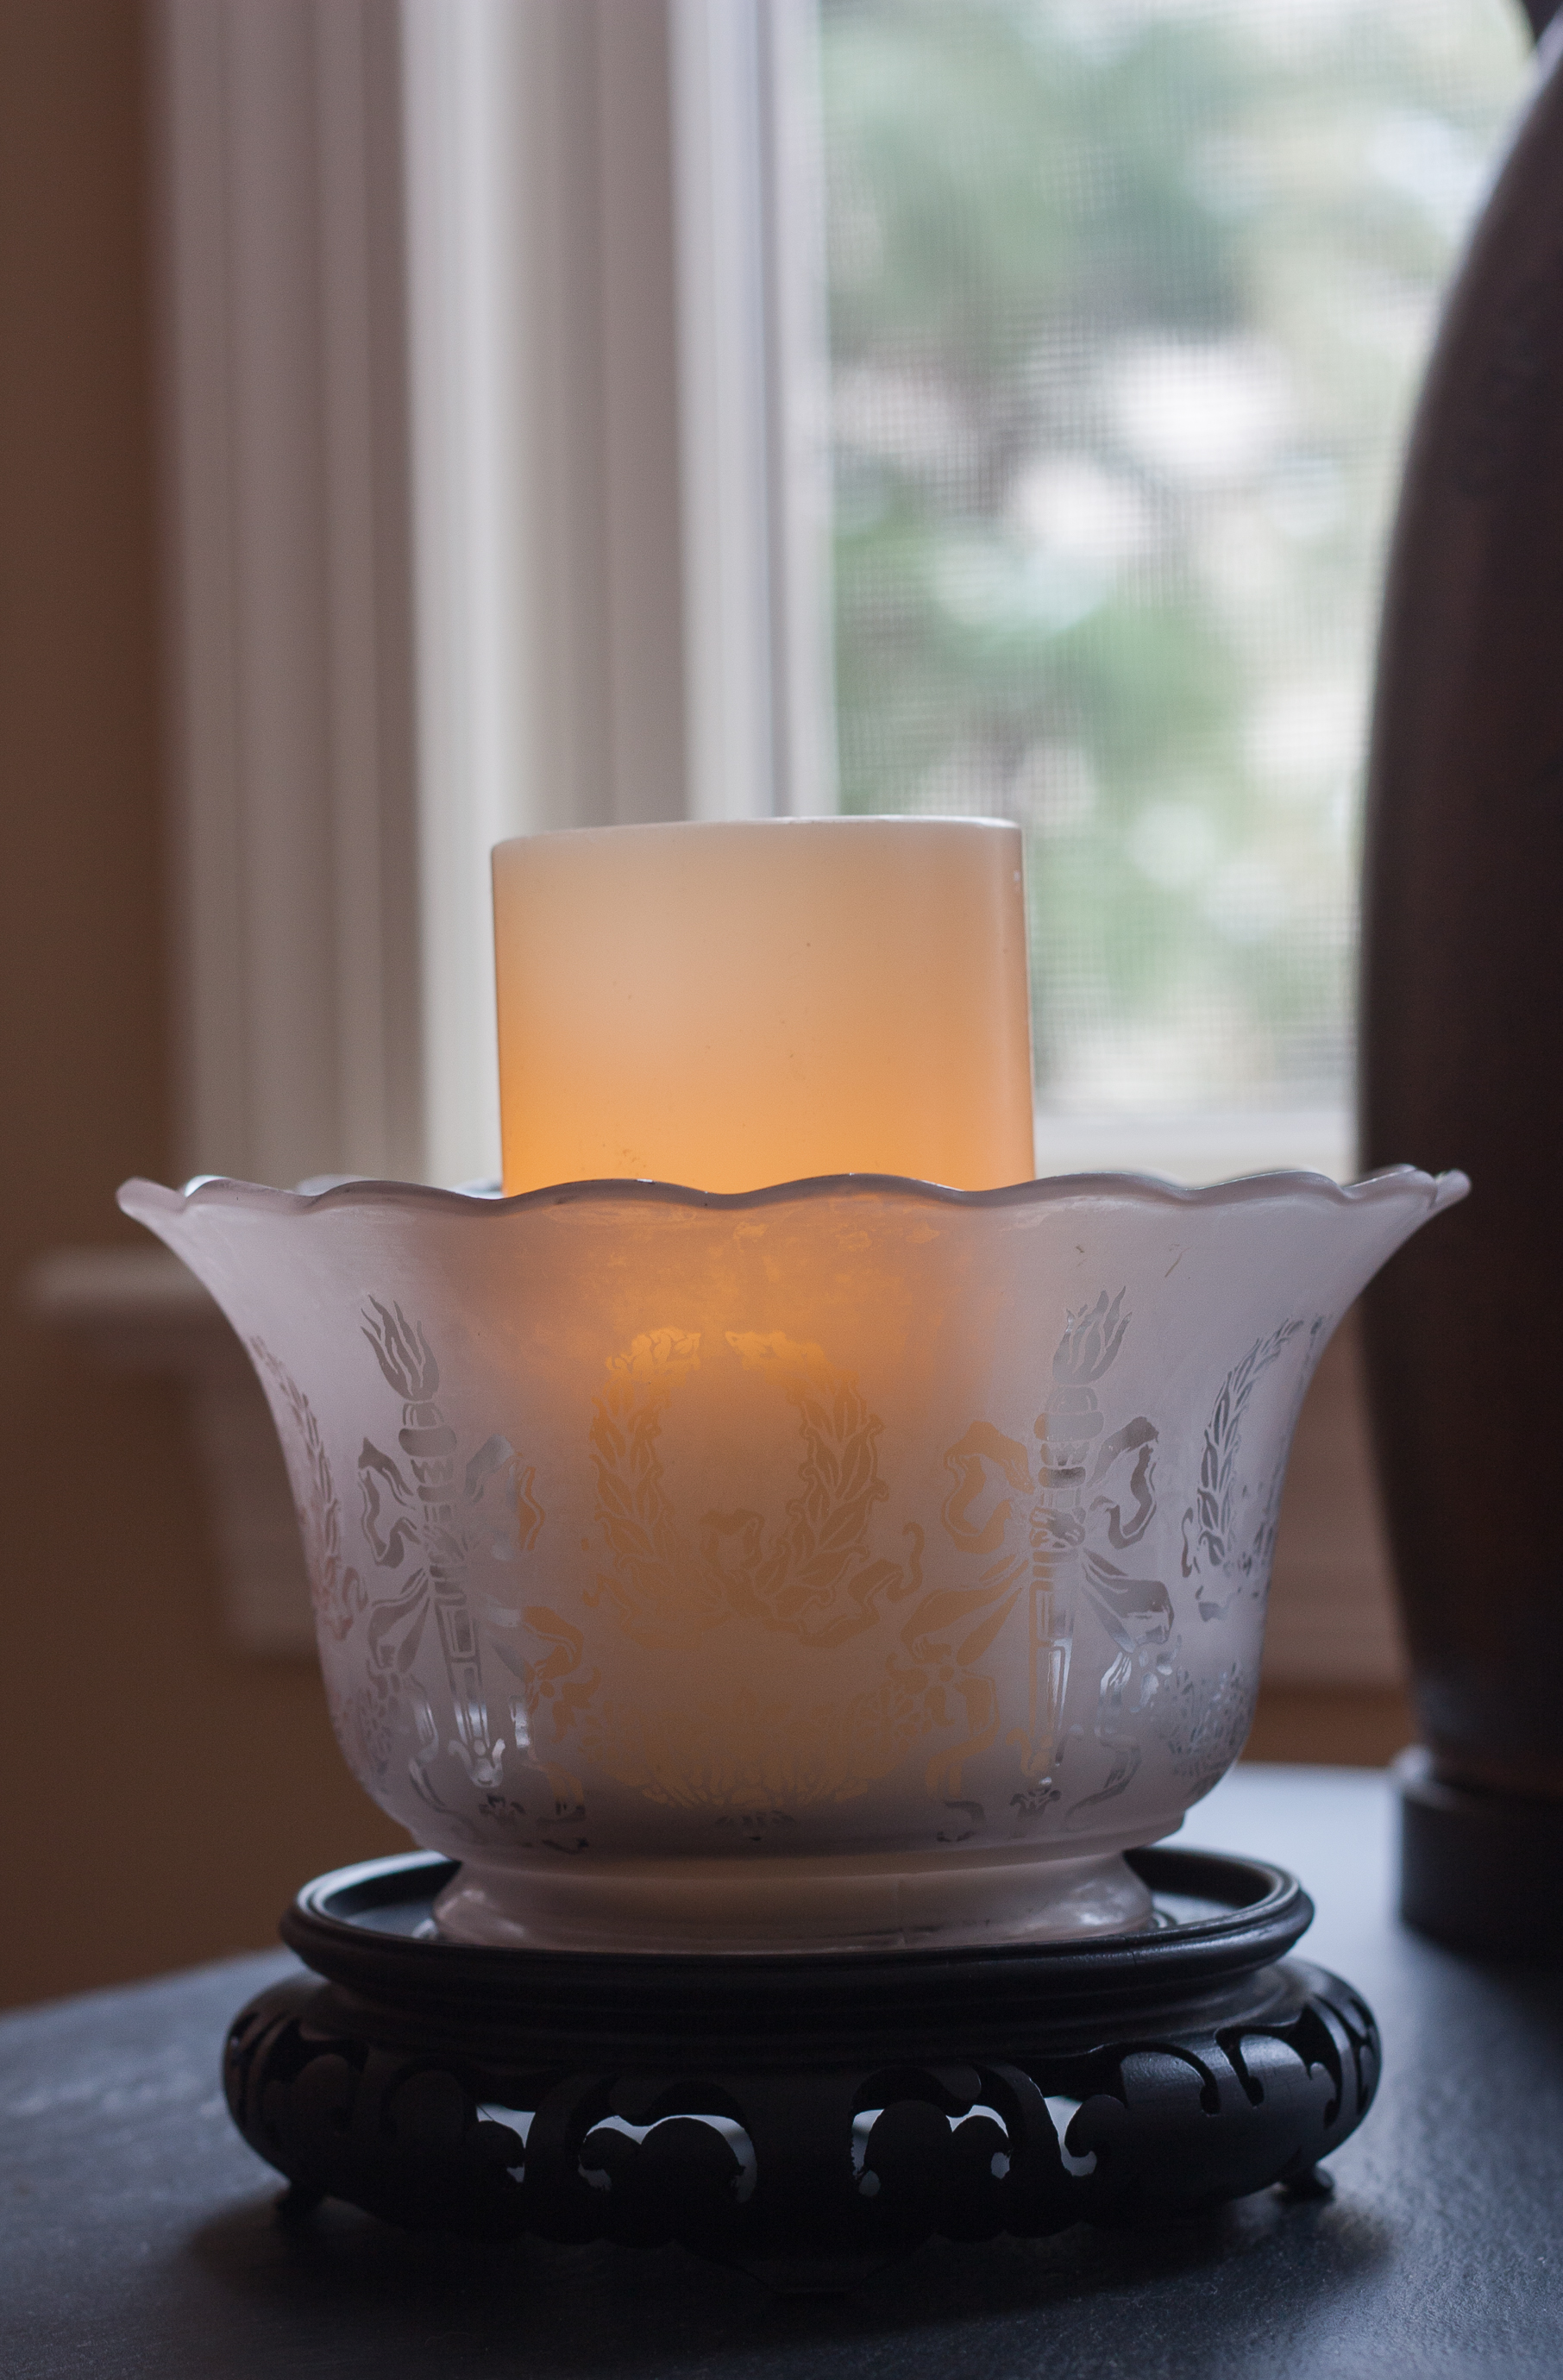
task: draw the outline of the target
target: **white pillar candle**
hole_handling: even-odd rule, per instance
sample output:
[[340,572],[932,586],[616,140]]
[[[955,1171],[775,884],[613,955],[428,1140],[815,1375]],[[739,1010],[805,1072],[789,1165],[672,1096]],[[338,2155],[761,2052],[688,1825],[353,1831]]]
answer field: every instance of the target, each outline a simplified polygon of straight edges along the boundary
[[1027,955],[1019,828],[1000,821],[870,818],[666,825],[575,831],[502,843],[493,854],[504,1188],[512,1194],[561,1181],[648,1177],[723,1193],[844,1172],[903,1175],[976,1190],[1031,1177],[1034,1168]]

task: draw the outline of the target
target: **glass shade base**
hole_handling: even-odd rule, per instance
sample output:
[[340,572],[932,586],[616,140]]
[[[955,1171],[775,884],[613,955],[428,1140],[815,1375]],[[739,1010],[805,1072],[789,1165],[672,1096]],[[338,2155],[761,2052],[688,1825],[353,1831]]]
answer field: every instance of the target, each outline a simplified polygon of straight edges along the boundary
[[450,1942],[532,1949],[615,1952],[825,1952],[1084,1939],[1134,1933],[1154,1921],[1151,1891],[1118,1852],[1070,1858],[1042,1857],[1028,1850],[984,1858],[964,1852],[746,1860],[629,1860],[581,1868],[554,1864],[488,1865],[468,1859],[433,1902],[438,1932]]

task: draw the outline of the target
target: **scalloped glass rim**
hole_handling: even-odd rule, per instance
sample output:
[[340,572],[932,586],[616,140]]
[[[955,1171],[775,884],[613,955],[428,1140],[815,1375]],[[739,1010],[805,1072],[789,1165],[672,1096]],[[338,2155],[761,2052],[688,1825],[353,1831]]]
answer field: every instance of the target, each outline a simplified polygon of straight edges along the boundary
[[124,1182],[116,1195],[121,1209],[133,1216],[203,1204],[257,1205],[301,1214],[324,1208],[394,1203],[438,1206],[492,1215],[579,1201],[620,1202],[731,1211],[845,1194],[905,1196],[912,1202],[979,1209],[1038,1206],[1067,1198],[1098,1196],[1181,1207],[1218,1207],[1301,1195],[1341,1205],[1356,1205],[1416,1185],[1426,1189],[1431,1215],[1457,1203],[1471,1190],[1469,1177],[1456,1169],[1434,1176],[1408,1163],[1382,1169],[1347,1185],[1312,1171],[1272,1171],[1192,1188],[1146,1172],[1094,1172],[1042,1177],[988,1190],[966,1191],[908,1177],[855,1172],[813,1177],[738,1193],[709,1193],[690,1186],[635,1178],[607,1178],[549,1185],[507,1197],[491,1193],[366,1177],[343,1180],[317,1191],[286,1189],[224,1176],[198,1175],[177,1189],[138,1176]]
[[[209,1176],[178,1190],[131,1180],[118,1203],[193,1265],[251,1351],[287,1457],[317,1597],[327,1694],[353,1773],[417,1840],[463,1863],[438,1917],[459,1939],[560,1948],[843,1948],[1125,1930],[1146,1913],[1122,1852],[1167,1834],[1236,1754],[1257,1685],[1270,1548],[1293,1418],[1328,1328],[1380,1263],[1469,1184],[1399,1166],[1344,1186],[1319,1172],[1270,1172],[1193,1188],[1146,1173],[1078,1172],[969,1192],[902,1176],[849,1172],[727,1194],[629,1178],[560,1184],[517,1196],[340,1176],[290,1190]],[[796,1589],[816,1538],[755,1589],[723,1548],[798,1506],[805,1474],[848,1483],[815,1530],[854,1536],[821,1621],[771,1606]],[[753,1808],[800,1829],[758,1859],[709,1831]],[[401,1614],[407,1686],[390,1710],[378,1646]],[[516,1630],[505,1672],[539,1682],[534,1705],[480,1662],[496,1628]],[[1190,1545],[1199,1489],[1214,1462],[1230,1505]],[[601,1526],[643,1492],[649,1522],[624,1546]],[[428,1629],[435,1557],[461,1626]],[[1065,1568],[1036,1559],[1053,1541],[1084,1549]],[[563,1710],[543,1710],[553,1674],[571,1681]],[[590,1809],[589,1844],[554,1838]],[[951,1840],[950,1810],[977,1816]]]

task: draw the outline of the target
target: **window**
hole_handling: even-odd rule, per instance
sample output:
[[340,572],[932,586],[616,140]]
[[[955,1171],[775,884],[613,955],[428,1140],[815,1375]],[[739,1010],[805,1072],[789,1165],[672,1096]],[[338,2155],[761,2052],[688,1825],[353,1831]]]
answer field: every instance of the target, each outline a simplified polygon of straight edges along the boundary
[[1028,839],[1041,1162],[1049,1171],[1086,1154],[1207,1175],[1259,1160],[1349,1165],[1356,832],[1378,581],[1404,430],[1443,285],[1485,183],[1523,73],[1524,23],[1505,0],[824,0],[821,14],[835,463],[836,697],[843,807],[1000,813],[1020,820]]
[[1299,1160],[1348,1171],[1355,835],[1376,581],[1405,419],[1444,282],[1521,86],[1524,27],[1503,0],[161,0],[170,272],[170,407],[191,1163],[268,1175],[386,1169],[451,1180],[492,1170],[495,1126],[485,853],[498,834],[573,822],[830,808],[998,811],[1022,820],[1029,840],[1042,1164],[1147,1163],[1193,1179]]

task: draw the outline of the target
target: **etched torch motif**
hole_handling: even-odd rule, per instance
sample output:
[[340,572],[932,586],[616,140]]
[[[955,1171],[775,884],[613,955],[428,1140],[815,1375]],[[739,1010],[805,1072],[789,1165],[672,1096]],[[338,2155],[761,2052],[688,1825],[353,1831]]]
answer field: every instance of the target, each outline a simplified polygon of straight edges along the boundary
[[[532,1544],[545,1516],[531,1496],[532,1471],[517,1478],[516,1455],[505,1438],[492,1434],[459,1472],[458,1440],[437,1403],[441,1370],[421,1326],[371,1297],[363,1330],[387,1382],[403,1402],[398,1443],[411,1474],[366,1437],[357,1461],[364,1528],[379,1568],[398,1570],[410,1559],[415,1565],[395,1595],[379,1604],[368,1626],[371,1658],[377,1669],[408,1676],[430,1609],[434,1615],[456,1732],[446,1748],[474,1786],[493,1790],[502,1784],[503,1737],[491,1738],[477,1631],[468,1600],[468,1560],[483,1534],[506,1556],[516,1549],[509,1532],[479,1531],[478,1512],[489,1485],[502,1481],[517,1522],[522,1551]],[[440,1748],[438,1727],[426,1694],[409,1689],[420,1744],[408,1765],[413,1784],[430,1807],[443,1808],[427,1772]],[[400,1512],[385,1525],[386,1501]]]
[[958,1483],[944,1509],[944,1525],[962,1550],[1000,1554],[1011,1522],[1012,1503],[1000,1503],[979,1527],[975,1508],[986,1488],[985,1465],[993,1464],[1010,1487],[1030,1496],[1024,1553],[996,1562],[988,1574],[995,1587],[1014,1582],[1012,1600],[1024,1594],[1028,1617],[1027,1722],[1006,1738],[1020,1754],[1024,1788],[1013,1800],[1020,1819],[1035,1816],[1061,1795],[1056,1778],[1066,1749],[1063,1719],[1080,1588],[1118,1649],[1100,1681],[1093,1735],[1112,1755],[1103,1786],[1075,1804],[1070,1818],[1123,1791],[1140,1765],[1141,1746],[1123,1732],[1124,1719],[1145,1709],[1169,1669],[1174,1608],[1161,1580],[1138,1577],[1113,1558],[1142,1541],[1156,1512],[1154,1462],[1158,1431],[1140,1414],[1107,1436],[1097,1387],[1112,1367],[1130,1325],[1121,1290],[1112,1299],[1103,1290],[1090,1307],[1069,1313],[1052,1361],[1053,1386],[1033,1428],[1039,1446],[1035,1482],[1027,1448],[986,1422],[975,1424],[945,1458]]

